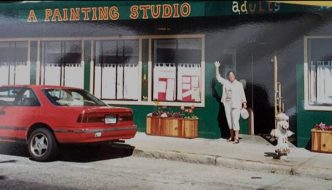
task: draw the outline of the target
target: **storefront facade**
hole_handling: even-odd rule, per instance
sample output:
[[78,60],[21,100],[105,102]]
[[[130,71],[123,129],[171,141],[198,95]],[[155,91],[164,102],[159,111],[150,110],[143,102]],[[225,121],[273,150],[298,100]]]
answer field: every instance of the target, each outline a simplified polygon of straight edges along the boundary
[[[254,117],[253,123],[256,134],[267,134],[274,126],[274,68],[271,59],[277,55],[279,66],[279,81],[281,82],[285,111],[290,117],[291,130],[296,132],[297,146],[306,147],[310,141],[310,129],[317,123],[323,122],[332,124],[332,93],[330,85],[332,81],[331,53],[332,45],[332,16],[330,8],[318,6],[306,6],[263,1],[137,1],[55,2],[21,2],[0,4],[1,13],[0,22],[0,84],[39,84],[72,86],[86,89],[109,104],[131,107],[134,111],[135,121],[141,131],[145,131],[147,113],[153,112],[157,106],[167,106],[168,111],[179,111],[181,106],[195,108],[194,112],[199,118],[199,136],[205,138],[217,138],[227,135],[227,126],[222,104],[220,103],[221,87],[215,80],[215,68],[213,62],[217,60],[222,61],[222,73],[224,77],[228,70],[236,71],[238,78],[244,83],[249,108],[253,109]],[[248,120],[241,122],[241,133],[248,133]]]

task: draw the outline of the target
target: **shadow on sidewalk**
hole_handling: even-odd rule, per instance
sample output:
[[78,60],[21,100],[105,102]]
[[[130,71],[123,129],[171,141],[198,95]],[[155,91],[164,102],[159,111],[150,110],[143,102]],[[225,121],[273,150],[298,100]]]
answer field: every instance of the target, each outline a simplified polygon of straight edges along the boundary
[[[90,144],[68,145],[60,145],[59,150],[59,155],[56,161],[77,162],[81,162],[81,163],[98,161],[112,159],[122,158],[126,157],[130,157],[133,153],[135,147],[127,144],[119,143],[101,143],[99,144]],[[29,154],[27,150],[27,145],[20,143],[0,143],[0,154],[14,156],[25,157],[29,158]],[[4,161],[0,163],[11,162],[16,162],[14,159],[9,161]]]
[[83,162],[81,163],[88,162],[99,161],[104,160],[121,158],[128,157],[132,156],[135,147],[127,144],[117,143],[105,143],[103,144],[99,144],[77,145],[62,145],[60,151],[59,160],[63,161],[74,162]]

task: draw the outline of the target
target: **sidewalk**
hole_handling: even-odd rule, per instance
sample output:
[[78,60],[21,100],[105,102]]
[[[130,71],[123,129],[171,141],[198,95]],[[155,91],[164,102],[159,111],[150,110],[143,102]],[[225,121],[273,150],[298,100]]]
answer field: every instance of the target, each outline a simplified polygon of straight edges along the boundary
[[274,160],[271,156],[274,152],[274,146],[259,136],[255,136],[241,135],[241,140],[239,144],[233,144],[223,139],[204,139],[200,138],[194,139],[185,139],[169,137],[149,136],[144,133],[137,133],[136,137],[125,142],[135,147],[133,156],[181,161],[195,163],[206,164],[231,168],[255,171],[263,172],[310,176],[323,179],[332,180],[332,154],[326,154],[314,153],[302,148],[292,147],[289,156],[289,160]]

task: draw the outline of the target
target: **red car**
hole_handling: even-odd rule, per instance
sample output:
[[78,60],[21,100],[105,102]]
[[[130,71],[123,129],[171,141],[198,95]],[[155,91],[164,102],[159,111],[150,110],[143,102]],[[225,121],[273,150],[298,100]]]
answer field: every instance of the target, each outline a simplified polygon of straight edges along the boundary
[[27,86],[0,86],[0,141],[23,141],[28,143],[28,150],[32,159],[39,161],[44,161],[54,159],[57,154],[58,148],[58,144],[69,143],[88,143],[108,141],[133,138],[136,134],[137,128],[134,123],[132,110],[128,108],[112,107],[106,104],[86,91],[81,89],[68,87],[25,85]]

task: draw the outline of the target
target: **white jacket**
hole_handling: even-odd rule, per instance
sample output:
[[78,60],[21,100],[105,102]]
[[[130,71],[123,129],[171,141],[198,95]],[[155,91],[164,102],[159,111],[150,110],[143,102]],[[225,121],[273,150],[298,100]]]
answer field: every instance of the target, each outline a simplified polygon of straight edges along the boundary
[[218,71],[216,77],[219,83],[220,82],[223,86],[223,91],[222,95],[221,102],[225,103],[230,101],[232,106],[232,108],[237,108],[241,109],[242,107],[242,103],[246,103],[246,97],[244,91],[244,89],[242,83],[236,80],[232,82],[221,77]]

